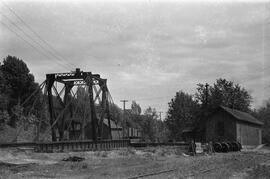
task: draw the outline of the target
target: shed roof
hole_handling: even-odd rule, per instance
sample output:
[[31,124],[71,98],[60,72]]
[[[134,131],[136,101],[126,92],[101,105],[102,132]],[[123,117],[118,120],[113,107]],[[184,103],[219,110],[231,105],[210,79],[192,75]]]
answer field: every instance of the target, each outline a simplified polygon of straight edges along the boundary
[[221,110],[222,109],[231,115],[235,118],[240,121],[245,122],[251,123],[259,125],[263,125],[263,123],[257,119],[253,117],[253,116],[248,113],[244,112],[234,109],[228,108],[229,107],[220,106]]

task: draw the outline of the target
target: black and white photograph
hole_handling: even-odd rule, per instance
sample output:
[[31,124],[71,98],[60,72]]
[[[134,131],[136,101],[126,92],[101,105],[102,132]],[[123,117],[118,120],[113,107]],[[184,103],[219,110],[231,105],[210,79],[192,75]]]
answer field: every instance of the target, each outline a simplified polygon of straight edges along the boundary
[[270,178],[270,0],[0,0],[0,179],[160,179],[265,179]]

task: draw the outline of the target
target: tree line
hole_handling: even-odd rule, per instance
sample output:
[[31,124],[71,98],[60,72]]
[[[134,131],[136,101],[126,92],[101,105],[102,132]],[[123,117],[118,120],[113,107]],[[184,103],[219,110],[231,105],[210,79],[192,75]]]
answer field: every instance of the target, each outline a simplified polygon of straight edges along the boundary
[[[124,111],[115,104],[110,104],[111,118],[118,124],[125,127],[131,127],[140,129],[143,135],[143,139],[147,141],[154,141],[183,140],[182,135],[182,131],[186,128],[200,125],[199,121],[203,121],[210,114],[214,111],[217,106],[221,105],[242,111],[251,113],[260,120],[264,122],[263,131],[263,142],[270,143],[270,100],[263,106],[257,110],[251,109],[252,97],[248,91],[243,87],[231,81],[221,78],[216,80],[213,84],[198,84],[196,90],[195,94],[190,94],[180,90],[175,95],[168,103],[168,109],[165,120],[160,120],[156,109],[149,106],[146,110],[142,111],[139,104],[133,101],[129,110]],[[35,82],[34,77],[23,60],[13,56],[7,56],[0,64],[0,124],[6,123],[14,128],[19,121],[32,119],[32,122],[43,121],[42,123],[46,128],[46,119],[48,122],[48,112],[42,100],[44,96],[40,90],[38,93],[37,100],[34,106],[32,105],[34,99],[30,100],[23,106],[21,104],[29,95],[39,88],[39,84]],[[83,107],[87,100],[82,97],[86,94],[82,94],[80,99],[76,99],[75,103],[79,105],[78,111],[84,111]]]
[[211,114],[217,107],[221,105],[227,107],[249,113],[256,117],[264,123],[262,133],[262,138],[263,142],[270,143],[270,99],[266,104],[266,105],[258,109],[251,109],[252,97],[248,91],[243,87],[230,81],[221,78],[217,79],[215,83],[211,85],[207,84],[198,84],[195,94],[189,94],[185,92],[181,91],[177,92],[174,98],[168,103],[169,107],[165,121],[167,127],[169,131],[169,138],[177,140],[183,140],[182,131],[187,128],[195,128],[201,125],[203,121],[207,119],[207,116]]

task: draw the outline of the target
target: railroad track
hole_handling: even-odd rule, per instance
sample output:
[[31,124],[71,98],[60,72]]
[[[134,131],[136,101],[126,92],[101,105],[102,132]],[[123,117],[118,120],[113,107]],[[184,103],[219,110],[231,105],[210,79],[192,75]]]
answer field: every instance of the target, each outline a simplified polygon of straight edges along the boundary
[[37,151],[42,152],[64,151],[78,151],[97,150],[107,150],[111,149],[128,147],[130,145],[130,141],[128,140],[104,140],[95,142],[91,140],[84,140],[82,141],[72,141],[58,142],[38,143],[37,144]]
[[0,148],[16,147],[32,147],[36,146],[36,142],[21,142],[19,143],[15,142],[12,142],[8,143],[0,143]]
[[67,141],[47,142],[32,142],[12,143],[5,143],[0,144],[0,148],[17,147],[32,147],[34,148],[36,152],[54,152],[73,151],[77,151],[98,150],[107,150],[111,149],[127,147],[131,145],[129,140],[104,140],[95,142],[91,140],[82,140],[80,141]]
[[[212,172],[218,170],[225,169],[233,164],[231,163],[229,163],[222,166],[223,167],[219,166],[214,166],[207,168],[191,172],[192,173],[186,174],[185,174],[177,176],[177,178],[189,178],[199,176],[206,174],[204,173]],[[132,176],[126,179],[136,179],[150,177],[172,172],[179,171],[181,170],[181,168],[173,167],[175,168],[171,167],[173,168],[169,168],[165,170],[163,170],[155,171],[147,173],[134,176]]]
[[137,147],[158,146],[182,146],[183,148],[187,148],[189,144],[181,142],[169,143],[149,143],[141,142],[131,143],[129,139],[125,139],[123,140],[102,140],[94,142],[93,140],[84,140],[68,141],[46,142],[35,142],[13,143],[5,143],[0,144],[0,148],[15,147],[32,147],[34,148],[36,152],[54,152],[75,151],[82,151],[101,150],[107,150],[119,148],[132,147],[139,148]]
[[[167,173],[173,172],[179,170],[178,168],[173,168],[171,169],[158,171],[150,173],[148,173],[140,175],[130,177],[127,179],[136,179],[148,177],[162,174]],[[206,173],[212,171],[216,169],[219,169],[219,167],[216,167],[208,169],[198,171],[198,172],[191,174],[183,175],[178,178],[184,178],[198,176],[198,175]]]

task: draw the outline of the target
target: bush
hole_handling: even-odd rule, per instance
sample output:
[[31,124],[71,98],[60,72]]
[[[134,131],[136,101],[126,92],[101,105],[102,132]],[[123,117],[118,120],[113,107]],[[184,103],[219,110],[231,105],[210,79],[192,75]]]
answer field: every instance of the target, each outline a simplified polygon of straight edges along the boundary
[[10,117],[7,111],[0,111],[0,126],[5,126],[3,125],[7,124],[10,119]]
[[118,154],[122,156],[134,155],[136,152],[135,150],[131,148],[126,148],[128,149],[124,148],[126,149],[122,149],[118,151]]
[[183,153],[183,149],[181,147],[177,147],[175,150],[175,154],[178,155],[182,155]]
[[95,151],[95,156],[100,157],[104,157],[104,158],[108,156],[108,152],[104,151],[97,151],[96,153]]
[[167,151],[164,149],[160,148],[157,152],[158,155],[163,157],[166,156]]

